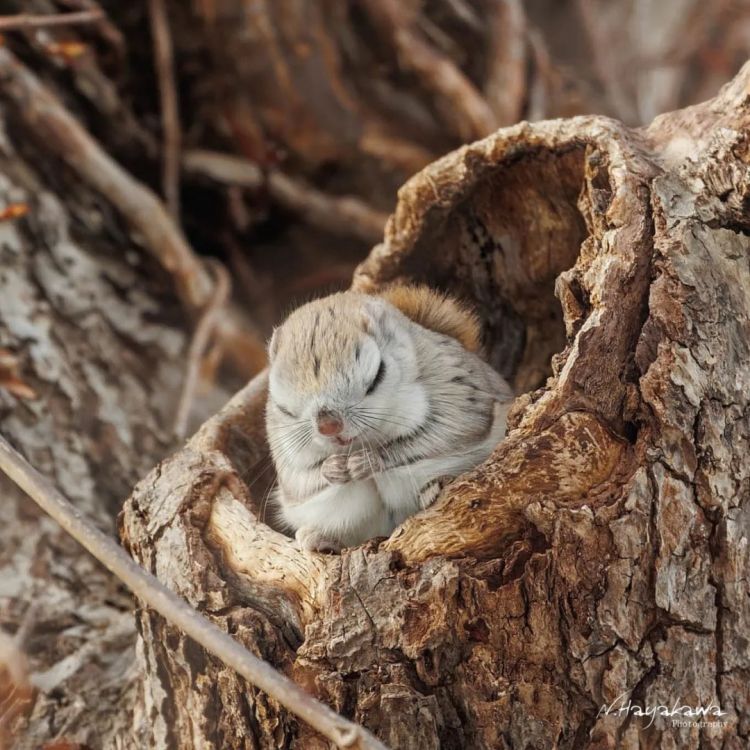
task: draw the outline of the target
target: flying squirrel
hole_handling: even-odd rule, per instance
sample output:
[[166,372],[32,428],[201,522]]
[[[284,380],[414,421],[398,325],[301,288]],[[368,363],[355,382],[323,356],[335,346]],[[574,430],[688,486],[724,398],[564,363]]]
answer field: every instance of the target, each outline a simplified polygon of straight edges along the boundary
[[454,298],[424,286],[394,285],[375,295],[346,291],[310,302],[296,309],[273,333],[269,346],[270,375],[266,415],[267,434],[278,480],[272,499],[282,524],[294,533],[298,546],[307,550],[336,551],[379,536],[388,536],[403,520],[431,504],[449,481],[485,460],[505,435],[507,413],[514,395],[508,383],[479,356],[480,330],[478,316]]

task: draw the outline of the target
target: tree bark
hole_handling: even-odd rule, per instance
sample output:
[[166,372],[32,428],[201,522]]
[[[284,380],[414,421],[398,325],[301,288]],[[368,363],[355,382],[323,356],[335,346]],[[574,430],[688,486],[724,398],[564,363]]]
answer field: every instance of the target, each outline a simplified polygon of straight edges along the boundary
[[[648,128],[633,130],[605,117],[586,117],[510,127],[450,154],[421,171],[402,189],[384,241],[356,271],[354,289],[376,290],[397,277],[427,282],[473,299],[482,317],[490,360],[521,392],[511,414],[509,434],[486,463],[455,481],[433,507],[407,521],[390,537],[332,556],[302,552],[268,524],[264,500],[272,475],[263,430],[264,374],[249,384],[178,453],[163,463],[138,485],[121,516],[121,537],[136,558],[222,627],[336,709],[362,723],[393,748],[742,748],[750,736],[750,547],[750,476],[747,459],[750,436],[750,145],[750,69],[748,64],[714,101],[657,118]],[[327,743],[145,608],[137,616],[142,690],[140,747],[325,748]],[[720,705],[720,726],[702,727],[599,710],[621,696],[643,707]]]
[[[1,75],[0,140],[0,285],[0,426],[3,434],[61,489],[83,514],[114,533],[114,516],[137,479],[173,446],[171,414],[183,375],[182,357],[188,325],[173,288],[173,282],[131,236],[105,195],[91,189],[29,127],[19,102],[6,93],[13,80],[5,47]],[[37,691],[25,726],[13,727],[20,748],[37,748],[54,739],[112,748],[114,728],[132,727],[134,631],[131,598],[118,582],[2,476],[0,482],[0,623],[7,634],[26,619],[26,639],[17,645],[27,652]]]

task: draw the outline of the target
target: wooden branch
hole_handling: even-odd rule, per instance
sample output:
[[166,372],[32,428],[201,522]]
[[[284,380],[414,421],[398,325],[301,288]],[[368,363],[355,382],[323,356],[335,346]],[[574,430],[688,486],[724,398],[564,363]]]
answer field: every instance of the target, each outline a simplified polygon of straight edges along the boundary
[[[100,145],[65,108],[59,100],[6,48],[0,48],[0,92],[14,105],[25,124],[44,147],[64,161],[90,186],[104,195],[117,209],[146,248],[175,279],[176,291],[183,305],[194,318],[200,316],[214,296],[212,279],[157,195],[146,185],[138,181],[109,156]],[[232,359],[234,368],[246,376],[257,373],[256,363],[263,360],[264,347],[255,336],[250,335],[228,314],[218,320],[217,333],[226,344],[227,351],[236,350],[240,354]]]
[[373,20],[389,39],[396,51],[401,65],[415,74],[452,109],[446,113],[446,118],[455,120],[459,136],[465,140],[470,140],[487,135],[498,127],[497,120],[486,100],[474,85],[449,57],[436,50],[412,28],[409,19],[405,18],[404,8],[395,0],[364,0],[363,5]]
[[425,167],[434,160],[436,154],[422,145],[411,141],[396,134],[381,121],[374,119],[367,119],[364,124],[362,135],[359,142],[359,146],[365,155],[379,160],[393,168],[401,171],[408,175],[414,174]]
[[263,690],[293,713],[303,719],[340,748],[361,748],[365,750],[387,750],[384,745],[362,727],[352,723],[312,697],[295,683],[249,652],[235,640],[197,612],[156,578],[134,562],[116,542],[93,525],[14,449],[0,435],[0,469],[25,492],[68,533],[90,552],[96,559],[128,586],[132,593],[236,671],[249,682]]
[[218,182],[241,186],[250,189],[259,189],[266,187],[271,197],[281,205],[299,214],[310,223],[338,235],[355,236],[374,244],[382,239],[387,216],[353,197],[332,197],[298,180],[293,179],[274,169],[264,171],[256,164],[240,157],[204,150],[193,150],[183,154],[183,166],[188,171],[208,177]]
[[582,21],[584,30],[589,40],[595,70],[597,74],[617,117],[628,124],[637,124],[640,119],[635,105],[629,97],[621,79],[620,72],[617,67],[616,58],[611,55],[608,42],[605,35],[600,27],[599,12],[596,6],[589,0],[577,0],[577,7]]
[[65,108],[31,71],[21,64],[6,47],[0,50],[0,92],[12,102],[26,125],[39,139],[44,146],[62,159],[85,181],[108,198],[130,225],[142,238],[147,248],[175,278],[178,292],[185,305],[194,312],[202,310],[210,299],[212,287],[211,279],[179,230],[172,221],[163,204],[148,187],[134,178],[109,156],[99,144]]
[[164,197],[173,219],[179,224],[180,206],[180,166],[181,132],[178,97],[176,85],[173,47],[166,6],[164,0],[149,0],[149,11],[154,54],[160,99],[163,151],[163,164],[162,181]]
[[26,14],[28,13],[8,16],[0,16],[0,32],[6,31],[39,28],[64,26],[93,23],[103,20],[105,15],[101,9],[94,9],[77,12],[45,15]]
[[119,64],[123,65],[127,52],[125,38],[123,33],[104,12],[101,8],[98,0],[58,0],[58,4],[75,12],[84,11],[90,12],[94,11],[102,14],[100,22],[97,25],[97,32],[103,40],[111,49]]
[[527,32],[528,44],[531,58],[534,64],[534,70],[529,83],[527,114],[527,120],[532,121],[545,119],[550,108],[549,93],[553,87],[553,69],[549,51],[545,44],[542,34],[536,28],[530,28]]
[[487,68],[483,89],[483,93],[497,120],[499,125],[510,125],[522,118],[528,93],[528,24],[522,3],[518,0],[502,0],[491,4],[491,10],[484,19],[489,31],[489,42]]

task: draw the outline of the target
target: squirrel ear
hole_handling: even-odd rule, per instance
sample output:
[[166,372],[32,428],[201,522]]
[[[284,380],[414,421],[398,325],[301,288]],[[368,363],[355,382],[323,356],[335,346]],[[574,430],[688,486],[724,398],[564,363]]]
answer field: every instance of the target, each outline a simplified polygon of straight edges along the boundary
[[269,361],[273,360],[277,352],[279,343],[280,335],[280,328],[276,326],[273,330],[272,335],[268,344],[268,353]]

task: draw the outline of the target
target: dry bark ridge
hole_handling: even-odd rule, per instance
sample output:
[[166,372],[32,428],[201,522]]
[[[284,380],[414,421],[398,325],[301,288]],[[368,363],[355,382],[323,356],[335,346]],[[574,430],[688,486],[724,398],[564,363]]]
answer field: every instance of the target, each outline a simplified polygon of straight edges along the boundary
[[[464,748],[746,747],[750,733],[750,544],[750,267],[750,64],[712,102],[657,118],[647,129],[633,130],[607,118],[587,117],[512,127],[446,156],[406,183],[381,243],[355,274],[354,287],[372,291],[397,278],[431,282],[472,299],[480,310],[491,360],[521,390],[507,438],[485,464],[456,481],[432,509],[406,522],[389,540],[331,556],[298,552],[290,540],[259,520],[272,476],[263,433],[264,375],[249,384],[181,450],[139,484],[121,516],[121,537],[134,556],[198,609],[317,696],[399,749]],[[142,713],[150,747],[327,747],[326,742],[204,653],[147,608],[138,612]],[[598,713],[622,695],[642,705],[719,705],[724,713],[716,727],[680,726],[658,715],[651,726],[631,715]],[[216,489],[215,476],[227,472],[242,481]]]
[[[39,143],[11,98],[4,96],[0,106],[0,206],[25,205],[25,215],[0,223],[0,348],[17,360],[16,377],[28,387],[13,394],[0,387],[0,431],[103,529],[113,530],[112,517],[135,482],[172,447],[170,413],[173,403],[164,395],[178,392],[183,374],[182,356],[188,332],[171,279],[141,250],[107,200]],[[28,602],[36,603],[25,644],[37,691],[29,719],[17,744],[24,750],[61,737],[106,748],[114,724],[131,725],[134,626],[129,596],[113,578],[2,477],[0,485],[0,625],[7,634],[28,614]],[[3,86],[9,84],[7,50],[2,50]]]

